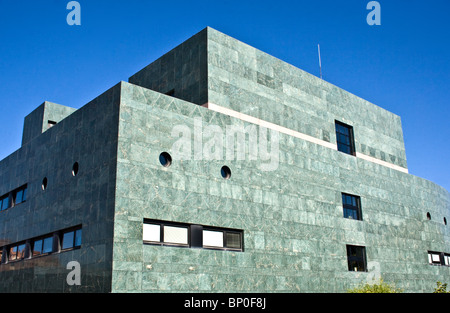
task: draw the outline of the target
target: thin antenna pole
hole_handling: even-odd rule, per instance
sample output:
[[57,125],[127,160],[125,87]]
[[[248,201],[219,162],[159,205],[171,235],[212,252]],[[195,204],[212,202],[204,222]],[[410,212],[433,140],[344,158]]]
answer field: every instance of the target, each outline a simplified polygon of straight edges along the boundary
[[318,44],[318,49],[319,63],[320,77],[322,80],[322,68],[321,59],[320,48],[320,44]]

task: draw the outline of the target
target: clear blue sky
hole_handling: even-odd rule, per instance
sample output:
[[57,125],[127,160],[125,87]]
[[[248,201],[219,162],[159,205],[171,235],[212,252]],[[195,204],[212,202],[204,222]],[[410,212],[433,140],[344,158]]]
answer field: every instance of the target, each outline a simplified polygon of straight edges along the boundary
[[317,50],[317,43],[321,46],[324,79],[352,93],[401,116],[410,173],[430,180],[450,190],[449,140],[450,94],[450,0],[379,0],[381,7],[381,26],[369,26],[366,21],[368,0],[234,1],[210,1],[81,0],[81,26],[69,26],[66,21],[68,0],[25,1],[12,1],[0,0],[0,160],[20,148],[24,117],[45,100],[79,108],[120,81],[127,81],[128,77],[180,43],[207,26],[212,27],[317,76],[319,75]]

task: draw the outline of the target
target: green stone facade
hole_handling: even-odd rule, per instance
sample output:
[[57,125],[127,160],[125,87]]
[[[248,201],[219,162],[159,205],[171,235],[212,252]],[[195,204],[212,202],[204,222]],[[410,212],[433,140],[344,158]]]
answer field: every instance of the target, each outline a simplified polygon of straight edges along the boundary
[[[128,82],[121,82],[75,112],[52,103],[25,120],[23,146],[0,163],[0,196],[24,184],[28,186],[27,202],[0,212],[0,238],[6,254],[9,245],[75,225],[83,225],[82,248],[41,257],[0,264],[0,291],[157,292],[343,292],[360,284],[381,278],[408,292],[432,292],[437,281],[450,282],[450,266],[429,264],[428,251],[450,253],[449,227],[444,220],[450,218],[450,195],[445,189],[427,180],[408,174],[400,117],[286,63],[208,27],[131,77]],[[243,252],[143,244],[143,219],[148,219],[243,230]],[[205,156],[206,145],[214,128],[227,143],[226,129],[248,130],[252,127],[269,129],[267,138],[258,133],[259,144],[267,139],[273,159],[250,156],[254,142],[248,134],[234,149],[233,159],[224,153],[214,158]],[[335,120],[354,126],[355,155],[349,155],[336,150]],[[349,271],[346,245],[365,246],[367,271]],[[362,220],[343,218],[342,193],[357,195],[361,200]],[[73,259],[81,264],[81,286],[68,286],[66,264]],[[172,155],[172,165],[164,168],[158,159],[162,151]],[[177,148],[183,130],[189,143],[182,156]],[[80,170],[76,178],[69,175],[73,162],[79,162]],[[231,169],[231,179],[223,179],[220,170],[225,165]],[[59,123],[49,129],[44,129],[47,117]],[[44,192],[40,186],[44,177],[48,177],[48,187]],[[276,166],[268,171],[263,168],[272,160]],[[246,158],[237,157],[243,144]]]

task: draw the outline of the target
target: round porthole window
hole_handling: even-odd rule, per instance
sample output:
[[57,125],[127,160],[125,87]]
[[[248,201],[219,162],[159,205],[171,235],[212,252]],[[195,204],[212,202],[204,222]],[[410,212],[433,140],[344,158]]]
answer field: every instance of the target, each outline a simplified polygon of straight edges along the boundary
[[42,182],[42,183],[41,187],[44,192],[47,188],[48,181],[46,177],[45,177]]
[[159,160],[162,166],[163,165],[165,167],[169,167],[171,164],[172,163],[172,159],[169,153],[165,152],[162,152],[159,157]]
[[224,179],[229,179],[231,176],[231,171],[229,167],[225,166],[224,165],[221,169],[221,174]]
[[72,174],[73,176],[77,176],[79,168],[79,166],[78,162],[75,162],[73,165],[72,170]]

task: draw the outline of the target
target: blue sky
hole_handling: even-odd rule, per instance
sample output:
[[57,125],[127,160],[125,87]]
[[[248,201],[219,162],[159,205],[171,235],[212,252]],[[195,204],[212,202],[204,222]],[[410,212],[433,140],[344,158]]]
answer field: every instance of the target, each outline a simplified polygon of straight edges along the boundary
[[410,173],[430,180],[450,190],[449,166],[450,68],[450,0],[379,0],[381,7],[381,26],[369,26],[366,21],[368,0],[264,1],[209,1],[81,0],[81,26],[69,26],[65,20],[69,12],[66,0],[26,1],[12,1],[0,0],[0,160],[20,148],[24,117],[45,100],[79,108],[120,81],[124,80],[160,56],[207,26],[212,27],[319,77],[317,45],[321,45],[323,79],[402,117],[407,159]]

